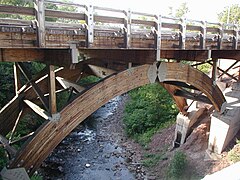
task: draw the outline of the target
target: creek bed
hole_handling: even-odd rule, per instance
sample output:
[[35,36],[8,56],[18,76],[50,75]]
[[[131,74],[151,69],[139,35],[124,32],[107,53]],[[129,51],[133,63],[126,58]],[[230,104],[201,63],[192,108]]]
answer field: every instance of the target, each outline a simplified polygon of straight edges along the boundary
[[124,95],[115,98],[99,109],[76,128],[65,138],[45,161],[42,166],[41,171],[45,179],[51,179],[55,180],[59,179],[76,180],[80,179],[83,180],[106,180],[119,179],[125,180],[144,179],[145,173],[142,169],[141,163],[133,162],[131,157],[134,153],[130,147],[130,149],[123,145],[126,140],[123,129],[122,120],[124,105],[128,98]]

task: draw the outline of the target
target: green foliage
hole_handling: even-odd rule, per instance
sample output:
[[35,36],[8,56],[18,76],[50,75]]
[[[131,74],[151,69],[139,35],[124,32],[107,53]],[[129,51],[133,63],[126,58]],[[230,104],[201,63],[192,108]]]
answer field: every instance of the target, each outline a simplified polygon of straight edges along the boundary
[[35,174],[29,179],[34,180],[43,180],[43,177],[37,174]]
[[144,156],[144,160],[142,162],[145,167],[153,167],[157,165],[160,160],[164,158],[165,157],[161,154],[147,154]]
[[126,127],[126,131],[128,135],[135,138],[139,143],[145,144],[149,141],[152,136],[159,128],[164,127],[168,124],[174,120],[177,113],[177,109],[173,102],[171,97],[165,89],[157,83],[155,83],[138,88],[129,92],[131,99],[126,105],[125,109],[124,118],[124,123]]
[[218,14],[218,18],[220,22],[227,23],[240,24],[240,6],[239,4],[235,4],[230,7],[225,7],[223,11],[222,12]]
[[181,4],[180,5],[178,9],[177,7],[175,14],[173,14],[173,7],[169,7],[169,11],[168,15],[173,16],[171,17],[184,18],[182,17],[186,16],[187,13],[191,11],[189,9],[186,2],[185,2]]
[[190,13],[188,6],[187,8],[187,3],[185,2],[183,3],[182,3],[178,9],[176,11],[176,17],[180,18],[185,16],[189,11]]
[[166,157],[167,146],[166,148],[165,146],[165,150],[163,152],[159,153],[150,153],[144,154],[144,160],[142,160],[143,165],[146,167],[153,167],[157,165],[160,161],[165,159]]
[[[228,157],[229,160],[235,162],[233,163],[240,161],[240,150],[239,152],[240,146],[240,140],[236,140],[236,144],[237,142],[236,146],[239,147],[235,149],[235,148],[230,151],[229,150]],[[237,149],[239,150],[236,150]]]
[[98,82],[100,79],[101,78],[91,75],[83,78],[79,81],[79,85],[84,86]]
[[66,107],[64,106],[68,104],[67,103],[70,98],[70,96],[69,98],[70,94],[68,91],[64,91],[57,94],[57,110],[60,111],[62,111],[60,110],[64,108],[62,107]]
[[14,84],[13,67],[13,63],[3,62],[1,62],[0,65],[0,110],[14,95]]
[[167,175],[168,179],[183,179],[185,168],[186,170],[187,164],[187,158],[186,154],[182,153],[184,152],[178,151],[174,154],[172,161],[171,159],[171,161],[169,166],[168,169]]
[[32,67],[30,67],[32,75],[34,76],[35,75],[46,67],[46,64],[45,64],[38,62],[31,62],[30,66]]
[[211,65],[207,63],[203,64],[199,65],[198,64],[197,69],[205,73],[209,73],[209,72],[211,69]]
[[[11,5],[16,6],[29,7],[33,7],[33,3],[31,1],[21,0],[0,0],[0,4]],[[32,16],[23,15],[15,14],[0,14],[0,18],[8,18],[19,19],[32,20],[35,18]]]
[[1,146],[0,148],[0,170],[4,167],[6,166],[7,158],[5,152],[5,151]]

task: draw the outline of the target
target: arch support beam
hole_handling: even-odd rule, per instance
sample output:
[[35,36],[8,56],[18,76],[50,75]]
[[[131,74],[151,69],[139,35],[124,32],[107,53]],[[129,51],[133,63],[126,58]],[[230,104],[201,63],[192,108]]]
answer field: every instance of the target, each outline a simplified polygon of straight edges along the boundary
[[[170,84],[166,84],[163,82],[172,81],[180,81],[194,86],[206,94],[217,110],[221,110],[221,105],[226,101],[217,86],[212,86],[212,80],[201,72],[189,66],[178,63],[165,63],[161,62],[160,66],[156,64],[150,65],[143,65],[128,69],[124,71],[107,77],[89,89],[82,92],[63,109],[60,113],[60,119],[57,121],[47,121],[39,128],[31,139],[27,141],[20,151],[17,154],[9,166],[10,168],[23,167],[32,175],[36,170],[52,151],[72,130],[100,107],[106,103],[111,99],[117,96],[127,92],[133,89],[159,80],[173,97],[180,110],[183,109],[186,104],[185,98],[174,96],[174,91],[179,88]],[[223,98],[219,98],[214,95],[217,95]]]
[[218,86],[214,83],[214,81],[205,74],[198,70],[188,65],[180,63],[169,63],[161,62],[157,72],[158,72],[158,77],[159,81],[165,83],[163,82],[176,81],[183,82],[192,86],[198,89],[205,94],[212,103],[214,105],[215,109],[221,113],[223,113],[225,109],[226,102],[225,98],[222,93]]

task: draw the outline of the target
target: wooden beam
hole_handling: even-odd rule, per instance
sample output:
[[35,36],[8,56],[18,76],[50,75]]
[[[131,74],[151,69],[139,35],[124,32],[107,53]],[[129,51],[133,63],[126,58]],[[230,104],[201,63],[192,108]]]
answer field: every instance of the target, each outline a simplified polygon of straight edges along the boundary
[[180,112],[182,112],[184,114],[188,113],[186,111],[187,102],[185,98],[179,96],[175,96],[174,93],[177,89],[181,89],[180,88],[174,85],[164,83],[160,83],[168,92],[173,98]]
[[1,13],[12,14],[25,15],[29,15],[34,16],[34,9],[30,7],[13,6],[10,5],[0,5],[0,11]]
[[175,96],[179,96],[189,99],[196,101],[203,102],[208,104],[212,104],[212,103],[206,96],[199,94],[193,93],[183,90],[178,89],[178,91],[177,89],[174,93]]
[[11,157],[14,157],[16,154],[17,150],[15,148],[11,147],[9,143],[8,142],[8,141],[5,137],[0,134],[0,141],[3,145],[6,150],[7,150]]
[[80,86],[77,84],[65,79],[60,77],[56,77],[57,80],[65,90],[66,89],[73,87],[75,91],[76,90],[78,93],[84,90],[85,88],[81,86]]
[[51,119],[51,115],[46,111],[37,105],[32,102],[28,100],[23,100],[25,103],[27,105],[36,113],[40,116],[46,120],[50,120]]
[[48,83],[49,87],[49,111],[51,114],[55,114],[57,111],[56,95],[56,90],[55,75],[55,71],[54,73],[55,67],[52,65],[50,65],[48,66],[49,70],[48,75],[49,85]]
[[44,51],[40,49],[21,48],[2,48],[0,52],[0,62],[19,62],[36,61],[43,61],[44,59]]
[[45,29],[45,11],[44,0],[34,0],[35,18],[36,16],[37,23],[36,25],[37,29],[37,33],[38,47],[45,47],[45,32],[46,34]]
[[9,138],[9,142],[11,142],[11,140],[12,140],[16,130],[17,126],[18,125],[23,112],[23,109],[20,110],[22,111],[20,111],[18,116],[15,122],[14,126],[12,130]]
[[72,12],[61,11],[55,10],[46,9],[45,11],[45,15],[48,17],[64,18],[68,19],[83,20],[85,19],[85,14],[82,13]]
[[163,83],[168,84],[174,85],[178,87],[182,87],[195,90],[200,90],[195,87],[191,85],[189,85],[183,82],[173,81],[166,81]]
[[217,76],[217,72],[218,64],[218,59],[213,59],[212,68],[212,79],[215,83],[217,79],[216,80]]
[[225,110],[225,106],[223,105],[227,102],[222,92],[217,85],[214,85],[213,80],[207,76],[207,75],[200,71],[188,65],[180,63],[171,63],[161,62],[161,63],[158,69],[158,77],[160,82],[174,81],[183,82],[187,84],[189,84],[195,87],[205,94],[215,107],[218,112],[223,113]]
[[27,70],[23,64],[23,63],[18,62],[17,64],[19,68],[27,80],[28,81],[30,82],[33,88],[33,89],[38,96],[42,103],[46,109],[47,110],[49,110],[49,106],[48,101],[44,96],[44,95],[41,91],[37,84],[35,83],[36,82],[31,80],[31,75],[29,71]]
[[224,74],[225,74],[236,65],[239,61],[235,61],[232,65],[227,68],[224,72],[221,72],[223,73],[219,75],[218,78],[222,77]]
[[88,65],[88,66],[91,70],[93,74],[97,76],[97,77],[104,78],[114,73],[116,73],[116,71],[111,69],[106,68],[93,65]]
[[[224,73],[230,77],[231,78],[237,81],[238,81],[238,79],[232,75],[221,69],[222,68],[217,67],[217,69],[223,73]],[[209,62],[208,63],[213,66],[213,63]]]
[[13,67],[14,71],[14,77],[15,91],[16,96],[17,95],[20,88],[22,87],[20,79],[20,71],[17,65],[16,64],[15,62],[14,65],[14,69]]
[[12,145],[16,143],[24,140],[30,137],[35,133],[33,132],[32,132],[28,134],[24,136],[23,136],[18,139],[11,142],[8,144]]

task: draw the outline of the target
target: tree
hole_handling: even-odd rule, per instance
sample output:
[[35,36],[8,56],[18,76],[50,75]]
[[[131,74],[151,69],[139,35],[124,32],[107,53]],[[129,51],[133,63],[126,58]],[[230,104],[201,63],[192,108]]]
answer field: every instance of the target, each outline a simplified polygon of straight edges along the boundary
[[226,7],[225,7],[223,11],[218,14],[218,17],[219,21],[225,23],[240,24],[240,6],[238,4],[234,4],[234,5]]
[[175,16],[179,18],[186,16],[189,11],[190,13],[188,6],[187,8],[187,3],[185,2],[186,3],[182,3],[178,9],[177,8]]
[[187,15],[187,13],[191,12],[190,11],[188,7],[186,2],[184,3],[182,3],[175,11],[175,12],[174,14],[173,7],[169,7],[169,11],[168,15],[172,16],[173,17],[181,18]]

